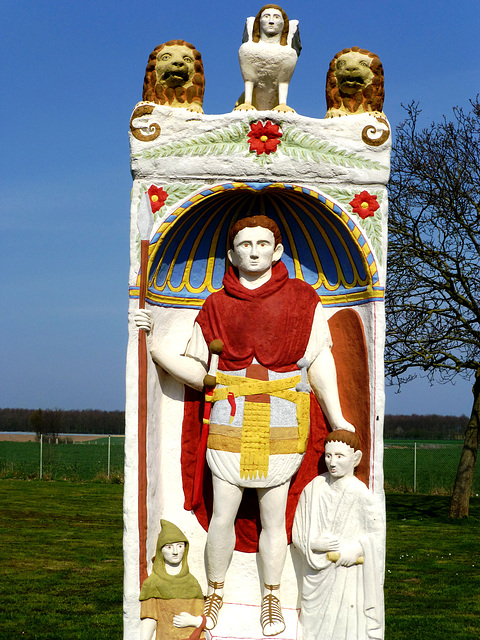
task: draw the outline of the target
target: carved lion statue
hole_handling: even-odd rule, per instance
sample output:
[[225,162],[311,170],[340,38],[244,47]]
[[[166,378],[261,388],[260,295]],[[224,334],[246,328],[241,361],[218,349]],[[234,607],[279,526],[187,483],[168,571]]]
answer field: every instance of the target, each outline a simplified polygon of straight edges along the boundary
[[203,113],[203,99],[205,82],[203,65],[200,52],[195,49],[194,45],[182,40],[172,40],[156,47],[150,55],[146,69],[143,88],[143,100],[162,105],[181,108]]
[[344,49],[336,54],[330,64],[326,80],[326,95],[327,109],[326,118],[345,115],[349,115],[369,112],[383,115],[384,87],[384,77],[382,65],[377,55],[367,50],[356,47]]

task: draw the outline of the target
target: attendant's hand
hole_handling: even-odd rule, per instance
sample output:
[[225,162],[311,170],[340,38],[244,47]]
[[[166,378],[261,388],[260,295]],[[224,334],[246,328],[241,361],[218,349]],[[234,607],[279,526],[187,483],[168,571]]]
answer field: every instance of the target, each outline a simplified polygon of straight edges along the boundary
[[340,558],[336,561],[336,566],[344,566],[349,567],[355,565],[360,556],[362,556],[363,552],[362,546],[358,543],[354,543],[347,545],[342,545],[340,548]]
[[311,549],[315,552],[321,553],[325,553],[329,551],[340,551],[340,544],[338,538],[335,536],[328,533],[318,537],[313,541],[311,545]]

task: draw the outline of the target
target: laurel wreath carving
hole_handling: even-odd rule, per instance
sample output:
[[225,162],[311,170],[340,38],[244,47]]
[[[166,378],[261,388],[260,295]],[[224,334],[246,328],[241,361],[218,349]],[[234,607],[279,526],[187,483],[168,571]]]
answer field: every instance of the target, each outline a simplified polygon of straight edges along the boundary
[[294,159],[304,161],[308,160],[321,161],[332,164],[348,167],[379,170],[388,168],[375,161],[370,160],[354,152],[350,152],[344,149],[339,148],[329,142],[322,140],[293,127],[288,127],[283,130],[283,135],[281,143],[281,151]]
[[244,122],[240,124],[234,124],[216,131],[208,132],[186,140],[159,145],[141,152],[135,157],[142,157],[146,159],[153,159],[172,156],[198,156],[230,154],[235,152],[248,151],[249,146],[246,138],[249,128]]
[[144,150],[134,156],[146,159],[154,159],[174,156],[178,157],[187,156],[200,157],[210,155],[228,155],[239,153],[251,157],[253,161],[263,165],[272,163],[278,157],[283,155],[297,161],[306,161],[323,162],[340,166],[363,169],[384,170],[389,168],[376,161],[370,160],[357,153],[336,147],[331,143],[317,138],[294,127],[286,127],[282,129],[283,133],[278,149],[275,153],[258,155],[251,152],[247,136],[250,129],[249,124],[241,122],[188,139],[159,145]]

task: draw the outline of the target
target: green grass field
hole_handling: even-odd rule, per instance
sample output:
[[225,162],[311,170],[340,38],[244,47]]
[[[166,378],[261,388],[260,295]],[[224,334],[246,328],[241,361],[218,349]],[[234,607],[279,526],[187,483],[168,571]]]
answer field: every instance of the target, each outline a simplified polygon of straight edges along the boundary
[[[451,494],[463,445],[462,441],[417,441],[416,462],[416,489],[417,493]],[[413,491],[414,483],[414,442],[410,440],[385,440],[384,459],[385,491],[391,492]],[[473,495],[480,495],[480,465],[476,465],[472,490]]]
[[[108,467],[108,437],[85,442],[74,442],[54,444],[43,443],[43,461],[42,470],[44,479],[84,481],[106,478]],[[40,444],[36,442],[15,442],[1,441],[0,446],[0,477],[7,478],[14,478],[33,479],[39,477],[40,461]],[[110,472],[112,480],[121,481],[123,477],[124,453],[124,437],[111,437],[110,460]]]
[[[0,551],[0,639],[5,640],[122,640],[122,486],[113,484],[32,481],[0,479],[0,501],[2,536]],[[386,640],[477,640],[480,636],[480,594],[479,553],[480,499],[472,499],[469,519],[450,522],[447,517],[448,497],[400,494],[387,495],[387,550],[385,596],[386,604]]]

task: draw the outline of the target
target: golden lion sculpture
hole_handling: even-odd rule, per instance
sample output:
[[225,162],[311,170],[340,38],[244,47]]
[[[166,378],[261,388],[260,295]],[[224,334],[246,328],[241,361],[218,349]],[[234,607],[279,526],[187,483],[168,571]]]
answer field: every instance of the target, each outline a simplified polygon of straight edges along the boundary
[[172,40],[156,47],[150,55],[146,69],[143,88],[143,100],[177,108],[185,108],[191,111],[203,113],[203,99],[205,82],[203,65],[200,52],[195,49],[194,45],[182,40]]
[[356,47],[344,49],[336,54],[330,63],[326,81],[326,95],[327,109],[326,118],[338,116],[365,113],[375,113],[383,116],[384,86],[384,77],[382,65],[377,55],[367,50]]

